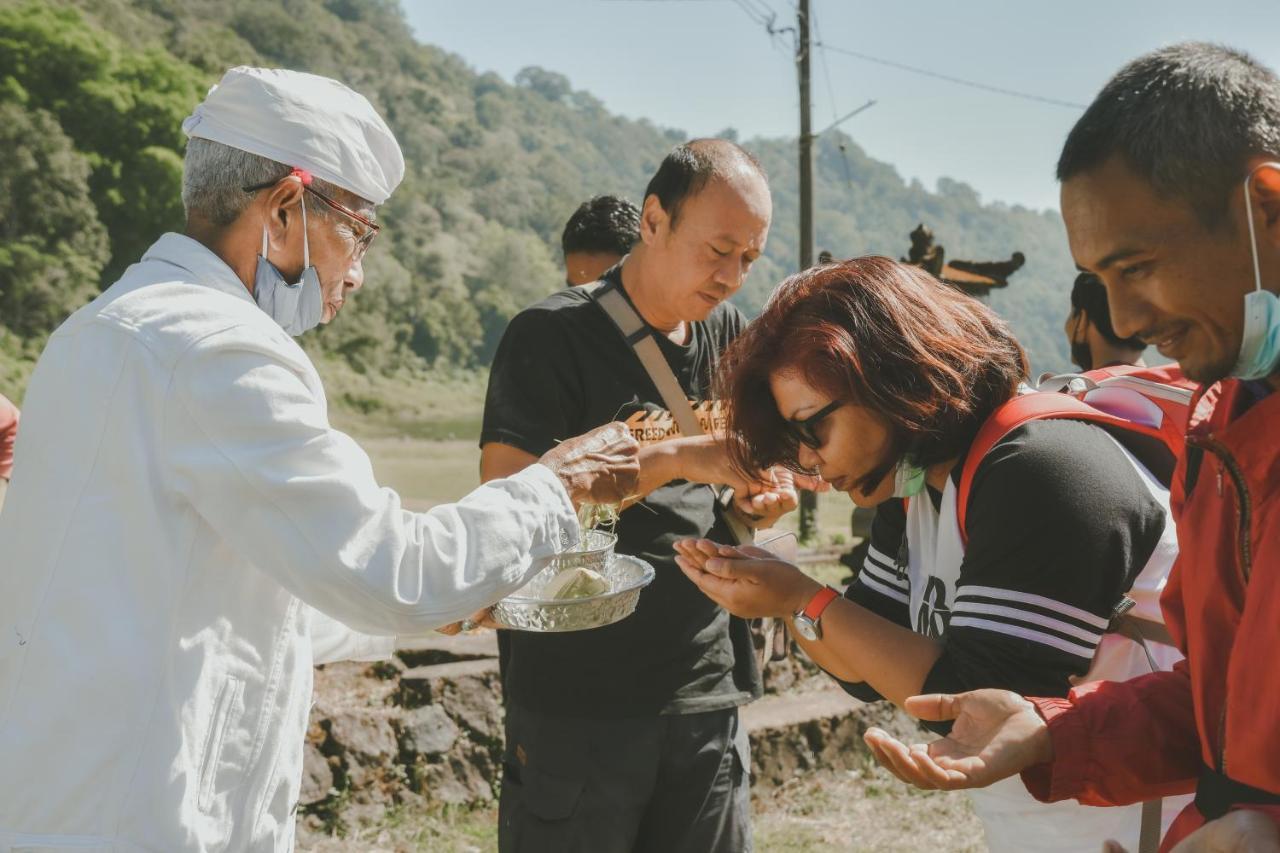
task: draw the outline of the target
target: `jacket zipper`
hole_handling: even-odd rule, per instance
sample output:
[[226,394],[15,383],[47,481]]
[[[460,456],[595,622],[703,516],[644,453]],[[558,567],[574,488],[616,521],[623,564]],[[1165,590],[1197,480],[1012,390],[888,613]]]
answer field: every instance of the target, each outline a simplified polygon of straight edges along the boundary
[[[1211,436],[1204,438],[1191,439],[1189,443],[1213,454],[1219,462],[1218,483],[1218,494],[1222,494],[1221,485],[1223,468],[1228,473],[1237,493],[1237,514],[1241,580],[1243,586],[1247,589],[1251,571],[1251,547],[1249,538],[1251,526],[1251,498],[1240,467],[1228,449],[1219,441]],[[1218,739],[1217,771],[1226,776],[1226,731],[1228,698],[1224,684],[1224,697],[1219,723]]]

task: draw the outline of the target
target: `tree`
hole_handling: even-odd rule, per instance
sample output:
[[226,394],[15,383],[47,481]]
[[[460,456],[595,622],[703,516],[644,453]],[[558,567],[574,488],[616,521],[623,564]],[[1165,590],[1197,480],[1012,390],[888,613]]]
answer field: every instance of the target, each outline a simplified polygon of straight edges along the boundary
[[0,149],[6,152],[0,163],[0,323],[19,336],[41,337],[96,294],[99,275],[108,257],[107,231],[99,220],[87,189],[91,168],[88,158],[76,151],[54,117],[46,111],[27,109],[13,102],[0,104]]
[[52,8],[41,2],[0,10],[0,82],[25,105],[51,112],[76,149],[86,156],[92,170],[88,182],[92,200],[110,236],[111,258],[102,272],[108,284],[164,230],[181,230],[183,220],[180,199],[181,181],[182,121],[203,95],[210,82],[203,73],[156,48],[126,49],[116,37],[90,28],[76,10]]

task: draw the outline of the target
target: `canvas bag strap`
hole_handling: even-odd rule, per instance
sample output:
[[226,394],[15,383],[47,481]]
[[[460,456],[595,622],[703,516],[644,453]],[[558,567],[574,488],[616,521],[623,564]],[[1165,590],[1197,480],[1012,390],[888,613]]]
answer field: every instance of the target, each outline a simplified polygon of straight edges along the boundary
[[616,285],[606,282],[590,294],[615,324],[634,351],[676,422],[682,434],[692,436],[704,434],[701,425],[682,388],[647,325]]
[[[672,415],[684,436],[703,435],[704,431],[687,397],[647,325],[615,282],[605,281],[591,286],[589,294],[606,313],[635,353]],[[726,512],[721,514],[738,544],[751,544],[754,538],[752,531],[731,514]],[[731,497],[731,490],[713,487],[718,500],[723,504],[727,495]]]

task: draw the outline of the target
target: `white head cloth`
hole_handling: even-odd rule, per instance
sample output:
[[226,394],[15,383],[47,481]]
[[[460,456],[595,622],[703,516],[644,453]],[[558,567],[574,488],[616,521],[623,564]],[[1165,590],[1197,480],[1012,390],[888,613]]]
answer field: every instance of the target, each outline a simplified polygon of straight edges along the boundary
[[386,201],[405,174],[402,152],[390,129],[366,98],[336,80],[301,72],[240,66],[230,69],[182,125],[187,136],[208,139],[306,171],[377,205]]

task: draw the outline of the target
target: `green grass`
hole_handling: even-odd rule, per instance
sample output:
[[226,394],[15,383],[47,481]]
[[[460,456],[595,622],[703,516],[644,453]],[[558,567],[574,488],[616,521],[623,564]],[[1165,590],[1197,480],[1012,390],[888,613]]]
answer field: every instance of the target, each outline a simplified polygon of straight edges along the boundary
[[332,421],[335,426],[361,438],[405,438],[446,441],[471,441],[478,437],[488,376],[480,371],[430,373],[403,371],[392,377],[377,373],[359,373],[339,359],[316,356],[315,363],[324,383]]

